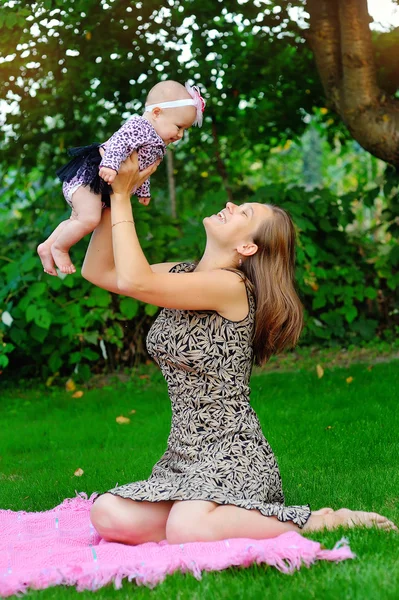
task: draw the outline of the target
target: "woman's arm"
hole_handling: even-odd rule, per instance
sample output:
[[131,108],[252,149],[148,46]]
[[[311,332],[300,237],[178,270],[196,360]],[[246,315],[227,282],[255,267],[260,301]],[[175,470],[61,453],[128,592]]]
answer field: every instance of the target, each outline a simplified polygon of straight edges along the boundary
[[86,253],[81,272],[82,276],[93,284],[112,292],[118,293],[116,274],[112,246],[111,223],[111,211],[107,208],[102,211],[102,217],[100,223],[93,233]]
[[154,273],[141,248],[136,232],[129,192],[133,186],[132,178],[137,167],[137,155],[132,155],[126,162],[127,169],[120,172],[113,185],[114,194],[111,196],[112,240],[116,274],[116,283],[119,293],[162,307],[181,309],[206,310],[215,310],[222,313],[229,307],[247,305],[245,286],[239,276],[229,271],[219,269],[207,272],[179,273]]
[[[118,293],[117,280],[114,260],[112,243],[111,212],[109,209],[103,209],[101,222],[93,233],[87,250],[81,272],[83,277],[98,286],[113,292]],[[134,153],[136,157],[135,164],[135,170],[130,164],[126,166],[125,162],[121,167],[122,174],[128,170],[132,187],[141,185],[156,169],[159,163],[153,165],[142,171],[138,170],[137,154]],[[177,263],[171,263],[172,266]]]
[[[111,210],[107,208],[102,211],[102,216],[101,221],[93,233],[86,253],[81,272],[82,276],[93,284],[112,292],[120,293],[117,283],[117,279],[113,251],[111,225]],[[128,168],[137,179],[135,185],[140,185],[141,182],[155,171],[157,167],[157,163],[140,172],[137,168],[136,172],[131,164]],[[159,273],[167,273],[177,262],[160,263],[151,265],[151,271]],[[125,167],[121,166],[122,174]]]

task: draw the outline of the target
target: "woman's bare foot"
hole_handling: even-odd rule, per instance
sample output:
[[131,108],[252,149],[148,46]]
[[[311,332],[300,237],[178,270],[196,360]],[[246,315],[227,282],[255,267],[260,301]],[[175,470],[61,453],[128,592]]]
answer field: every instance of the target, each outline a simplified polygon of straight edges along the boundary
[[68,252],[62,251],[53,244],[51,247],[51,253],[53,258],[56,265],[62,273],[68,274],[72,274],[76,272],[76,268],[71,261]]
[[57,271],[56,271],[50,245],[42,243],[37,247],[37,251],[43,266],[44,272],[48,274],[53,276],[57,276]]
[[334,512],[334,509],[330,508],[323,508],[316,511],[312,511],[312,515],[324,515],[329,514]]
[[349,509],[343,508],[334,512],[332,516],[332,520],[336,520],[337,526],[341,525],[345,527],[353,528],[358,526],[362,526],[368,528],[377,527],[375,528],[383,529],[398,530],[395,524],[385,517],[373,512],[357,511],[353,511]]
[[317,511],[313,511],[308,521],[304,527],[304,531],[318,531],[324,529],[332,530],[339,527],[349,527],[347,528],[362,527],[370,528],[374,527],[386,530],[397,530],[396,525],[391,521],[385,517],[376,513],[361,511],[353,511],[349,509],[343,508],[336,511],[327,508]]

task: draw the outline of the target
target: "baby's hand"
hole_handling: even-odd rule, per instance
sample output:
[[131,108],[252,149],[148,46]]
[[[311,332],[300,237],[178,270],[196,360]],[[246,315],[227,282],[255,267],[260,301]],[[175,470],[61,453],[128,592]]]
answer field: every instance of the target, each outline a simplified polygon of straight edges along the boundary
[[149,205],[151,198],[149,197],[142,197],[137,200],[142,204],[146,206]]
[[106,182],[110,184],[112,184],[116,176],[117,172],[113,169],[106,167],[101,167],[99,171],[99,176]]

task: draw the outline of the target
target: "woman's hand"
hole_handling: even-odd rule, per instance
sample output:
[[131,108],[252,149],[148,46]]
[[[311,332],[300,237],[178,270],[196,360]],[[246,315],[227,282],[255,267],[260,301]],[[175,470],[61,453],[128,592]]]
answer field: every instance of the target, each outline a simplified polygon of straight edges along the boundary
[[121,165],[118,173],[112,185],[114,194],[120,196],[130,196],[132,190],[141,186],[156,170],[161,161],[160,160],[151,165],[147,168],[141,171],[139,169],[137,152],[133,152]]

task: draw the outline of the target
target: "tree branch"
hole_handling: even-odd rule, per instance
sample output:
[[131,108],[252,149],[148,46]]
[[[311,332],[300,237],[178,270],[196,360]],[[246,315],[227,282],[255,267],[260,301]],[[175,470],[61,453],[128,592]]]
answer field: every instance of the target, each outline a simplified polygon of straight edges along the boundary
[[311,29],[307,36],[315,56],[317,67],[328,102],[340,116],[355,140],[364,148],[377,157],[399,168],[399,101],[394,98],[388,98],[378,86],[367,5],[367,0],[308,0],[307,5],[310,16]]
[[377,103],[380,95],[380,91],[377,85],[375,61],[372,45],[371,32],[369,26],[370,19],[367,7],[367,0],[339,0],[339,12],[342,61],[342,80],[345,102],[345,110],[357,110]]
[[341,67],[340,28],[339,23],[338,0],[308,0],[307,5],[310,15],[310,28],[305,37],[306,37],[314,53],[316,64],[326,96],[336,111],[339,112],[340,100],[340,94],[339,89],[342,76]]

